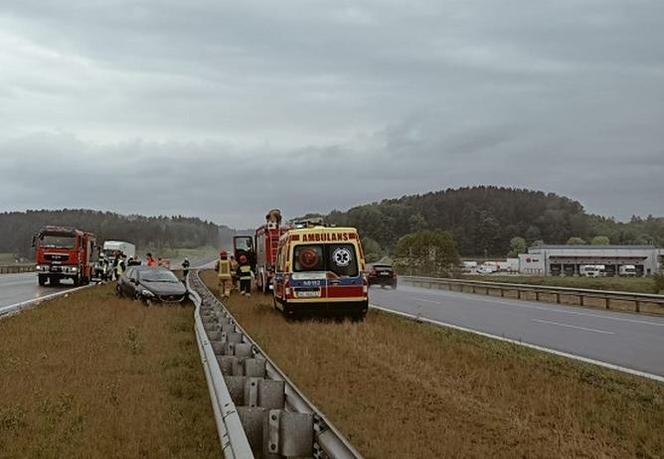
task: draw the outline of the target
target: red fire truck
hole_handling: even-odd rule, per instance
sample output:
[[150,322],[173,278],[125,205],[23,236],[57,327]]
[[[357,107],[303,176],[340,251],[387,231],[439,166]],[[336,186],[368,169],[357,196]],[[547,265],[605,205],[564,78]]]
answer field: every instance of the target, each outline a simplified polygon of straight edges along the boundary
[[55,226],[45,226],[34,236],[33,243],[35,248],[38,279],[39,285],[45,285],[48,280],[49,285],[58,285],[62,279],[72,279],[76,286],[89,283],[92,276],[94,263],[99,255],[94,234],[72,228]]
[[256,287],[264,293],[268,293],[272,288],[272,280],[274,273],[279,241],[280,237],[288,231],[288,227],[281,226],[281,212],[277,209],[272,209],[266,216],[266,223],[258,228],[255,235],[256,249]]

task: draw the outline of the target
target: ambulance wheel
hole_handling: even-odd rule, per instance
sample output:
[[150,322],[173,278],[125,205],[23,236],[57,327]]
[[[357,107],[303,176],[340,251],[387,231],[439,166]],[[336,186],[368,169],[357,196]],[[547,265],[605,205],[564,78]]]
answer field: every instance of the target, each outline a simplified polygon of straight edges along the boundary
[[75,288],[76,286],[77,288],[80,284],[81,286],[81,280],[82,282],[81,276],[79,273],[77,276],[73,278]]
[[41,287],[42,286],[46,285],[48,277],[46,275],[40,274],[38,276],[38,283]]
[[56,286],[60,284],[60,279],[56,277],[50,277],[49,281],[49,285],[54,286]]

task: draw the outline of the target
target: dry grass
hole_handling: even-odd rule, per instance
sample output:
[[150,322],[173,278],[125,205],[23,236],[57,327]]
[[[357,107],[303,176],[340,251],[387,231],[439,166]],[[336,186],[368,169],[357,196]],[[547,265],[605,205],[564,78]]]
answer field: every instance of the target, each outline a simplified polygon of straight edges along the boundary
[[[470,334],[417,323],[372,310],[364,323],[288,322],[270,307],[268,298],[256,295],[250,299],[234,296],[228,305],[236,318],[293,380],[330,418],[367,458],[494,457],[661,457],[664,453],[664,385]],[[214,283],[214,274],[205,273],[204,280]]]
[[19,315],[0,321],[0,457],[219,457],[220,451],[205,379],[199,359],[195,340],[191,307],[162,307],[146,308],[137,302],[116,299],[109,285],[80,292]]

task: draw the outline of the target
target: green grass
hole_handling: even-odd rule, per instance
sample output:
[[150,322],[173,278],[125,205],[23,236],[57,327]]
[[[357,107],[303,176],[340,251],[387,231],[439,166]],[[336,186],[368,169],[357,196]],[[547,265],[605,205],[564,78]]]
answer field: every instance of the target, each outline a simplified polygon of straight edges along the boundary
[[0,253],[0,265],[3,265],[14,264],[15,260],[14,254],[12,253]]
[[201,247],[192,249],[184,248],[167,248],[163,249],[151,248],[137,248],[137,254],[142,260],[147,252],[151,252],[155,258],[159,257],[169,259],[172,267],[176,267],[178,265],[187,257],[191,260],[210,257],[214,256],[218,254],[218,249],[210,246]]
[[498,275],[480,276],[467,275],[464,279],[494,282],[519,283],[535,285],[553,286],[604,290],[625,291],[647,293],[657,293],[657,288],[655,282],[652,278],[634,278],[612,277],[597,278],[575,277],[548,277],[526,276],[502,276]]

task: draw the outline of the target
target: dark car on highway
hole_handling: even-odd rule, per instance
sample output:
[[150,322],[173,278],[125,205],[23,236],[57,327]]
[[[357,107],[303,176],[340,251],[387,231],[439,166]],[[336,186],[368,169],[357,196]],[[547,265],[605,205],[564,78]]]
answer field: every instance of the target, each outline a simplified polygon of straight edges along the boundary
[[133,298],[141,300],[148,305],[154,303],[180,303],[186,299],[187,295],[187,289],[177,277],[169,270],[161,267],[135,266],[131,266],[127,270],[119,279],[116,288],[117,296]]
[[374,285],[381,285],[382,287],[389,286],[395,290],[397,287],[397,275],[391,265],[383,264],[373,264],[368,266],[367,278],[368,280],[369,286]]

